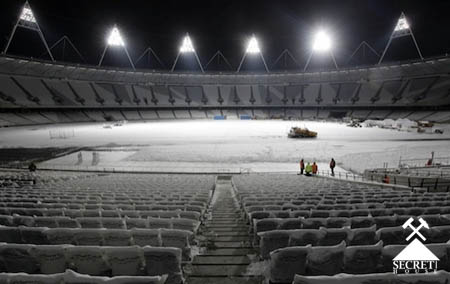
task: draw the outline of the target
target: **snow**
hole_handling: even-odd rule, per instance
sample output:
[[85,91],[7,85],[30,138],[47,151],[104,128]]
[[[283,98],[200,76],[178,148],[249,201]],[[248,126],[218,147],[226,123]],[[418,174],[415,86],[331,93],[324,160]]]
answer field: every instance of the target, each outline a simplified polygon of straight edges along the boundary
[[[333,156],[341,168],[362,173],[366,168],[381,167],[386,163],[391,167],[397,166],[400,158],[427,158],[433,150],[436,157],[450,156],[450,125],[440,125],[445,134],[431,134],[376,128],[349,128],[344,123],[308,121],[253,120],[249,121],[231,120],[226,121],[194,120],[176,121],[130,122],[122,126],[105,129],[102,123],[93,123],[4,128],[0,129],[0,147],[6,148],[11,147],[118,147],[118,151],[100,152],[100,166],[105,167],[114,166],[144,168],[167,169],[206,171],[212,168],[230,172],[235,171],[298,171],[298,161],[303,158],[307,161],[319,161],[319,170],[328,170],[328,162]],[[317,139],[288,139],[287,134],[291,126],[307,127],[319,133]],[[76,154],[50,161],[46,165],[74,165],[77,161]],[[74,133],[74,137],[63,139],[50,139],[50,132]],[[92,165],[91,153],[85,152],[82,167],[88,167]]]

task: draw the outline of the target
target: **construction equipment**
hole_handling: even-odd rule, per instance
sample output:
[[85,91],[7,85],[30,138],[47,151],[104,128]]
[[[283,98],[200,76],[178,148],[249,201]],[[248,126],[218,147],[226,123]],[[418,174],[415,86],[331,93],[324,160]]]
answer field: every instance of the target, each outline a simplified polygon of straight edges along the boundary
[[293,127],[292,127],[289,132],[288,135],[289,138],[316,138],[318,133],[313,131],[308,130],[307,128]]

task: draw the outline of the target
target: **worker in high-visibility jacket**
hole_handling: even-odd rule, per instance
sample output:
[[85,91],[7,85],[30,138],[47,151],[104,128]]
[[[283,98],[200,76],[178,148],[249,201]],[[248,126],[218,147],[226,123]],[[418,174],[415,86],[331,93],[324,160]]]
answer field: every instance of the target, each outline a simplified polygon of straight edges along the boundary
[[312,165],[308,162],[305,168],[305,175],[307,176],[311,176],[313,169],[312,170]]
[[315,161],[312,166],[312,174],[315,175],[318,173],[318,167]]

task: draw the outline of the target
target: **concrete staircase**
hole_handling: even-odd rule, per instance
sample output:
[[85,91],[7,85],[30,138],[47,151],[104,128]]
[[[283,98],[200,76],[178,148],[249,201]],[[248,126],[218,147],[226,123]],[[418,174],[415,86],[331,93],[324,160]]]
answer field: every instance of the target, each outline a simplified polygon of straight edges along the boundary
[[185,268],[186,283],[191,284],[204,284],[209,283],[220,284],[243,283],[262,283],[262,277],[253,274],[247,271],[249,266],[256,255],[256,251],[252,248],[252,242],[249,233],[249,227],[243,217],[244,213],[234,195],[231,179],[231,177],[218,177],[217,180],[214,194],[209,209],[209,217],[204,223],[202,229],[202,235],[197,236],[200,247],[200,254],[193,259],[192,264]]

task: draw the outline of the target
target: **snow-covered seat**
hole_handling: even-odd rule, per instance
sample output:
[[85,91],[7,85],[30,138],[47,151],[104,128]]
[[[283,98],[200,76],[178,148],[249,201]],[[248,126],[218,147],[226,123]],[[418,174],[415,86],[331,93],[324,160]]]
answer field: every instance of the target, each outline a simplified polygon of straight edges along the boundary
[[0,266],[8,272],[13,273],[23,272],[28,273],[37,273],[39,270],[39,265],[37,261],[31,252],[34,245],[26,244],[0,244]]
[[395,216],[378,216],[373,218],[376,225],[377,225],[377,229],[381,228],[390,227],[394,227],[398,225],[396,223],[397,215],[393,215]]
[[185,230],[193,232],[197,232],[198,229],[200,225],[200,222],[195,220],[182,218],[173,218],[172,220],[171,218],[172,228],[174,229]]
[[64,273],[63,278],[63,283],[66,284],[103,284],[107,283],[108,278],[106,277],[95,276],[78,273],[69,269]]
[[450,225],[446,225],[448,226],[443,226],[431,227],[431,232],[429,232],[429,237],[427,240],[428,242],[433,243],[446,243],[450,238]]
[[305,246],[309,244],[313,246],[317,246],[326,235],[326,231],[324,230],[310,229],[301,229],[299,230],[294,230],[290,232],[289,246]]
[[158,247],[162,245],[162,239],[161,241],[160,231],[157,229],[145,229],[135,228],[131,230],[131,234],[133,239],[134,244],[140,246],[149,246]]
[[374,273],[378,272],[379,267],[381,264],[381,259],[383,244],[381,241],[374,245],[351,246],[347,246],[344,253],[344,272],[351,274],[361,274]]
[[343,283],[348,284],[355,284],[378,283],[401,284],[407,283],[410,284],[446,284],[450,274],[444,271],[440,271],[436,273],[414,274],[402,274],[394,275],[392,272],[390,273],[366,274],[362,275],[340,274],[332,276],[308,276],[296,275],[292,284],[339,284]]
[[276,211],[271,211],[271,214],[276,218],[289,218],[290,216],[290,211],[288,210],[284,211],[286,210],[280,210]]
[[87,218],[92,217],[101,217],[101,210],[97,209],[98,210],[91,209],[81,210],[83,216],[81,216]]
[[79,218],[83,217],[83,214],[81,210],[67,209],[65,210],[64,211],[64,216],[67,216],[71,218]]
[[359,245],[372,245],[378,242],[378,238],[376,232],[376,225],[371,226],[373,227],[365,228],[358,228],[352,229],[352,236],[350,240],[350,245],[354,246]]
[[44,274],[48,274],[63,273],[67,266],[65,256],[65,250],[69,245],[40,245],[32,247],[31,253],[35,258],[39,264],[40,269],[40,273]]
[[[25,283],[40,284],[61,284],[63,281],[63,273],[56,274],[50,275],[30,274],[22,273],[19,273],[15,274],[10,274],[6,275],[8,279],[8,282],[3,282],[5,283],[4,284],[8,283],[9,284],[21,284]],[[3,283],[1,280],[0,279],[0,283]]]
[[17,227],[10,227],[0,226],[0,242],[10,243],[14,243],[18,244],[22,243],[22,240],[19,228]]
[[105,229],[107,230],[102,230],[103,238],[103,245],[108,246],[129,246],[131,243],[131,232],[127,230],[119,229]]
[[392,262],[395,257],[407,246],[405,245],[387,245],[383,247],[382,252],[382,264],[381,271],[384,272],[391,272],[392,274],[393,268],[393,264]]
[[254,223],[254,229],[255,233],[265,232],[270,231],[276,230],[278,229],[280,224],[280,220],[275,218],[265,218],[267,219],[255,220]]
[[319,217],[317,218],[308,218],[302,219],[302,228],[307,229],[318,229],[321,227],[326,227],[327,220],[328,219]]
[[105,231],[105,229],[74,229],[74,240],[76,245],[95,246],[99,246],[103,244],[103,231]]
[[386,245],[391,245],[395,244],[399,245],[407,243],[406,238],[410,233],[401,227],[384,227],[386,228],[381,228],[377,230],[377,238],[382,241]]
[[146,274],[150,276],[168,275],[167,284],[178,284],[183,281],[182,276],[181,265],[182,253],[180,249],[176,248],[155,248],[147,246],[143,248],[143,253],[145,261],[145,266]]
[[291,216],[295,218],[302,217],[306,218],[310,217],[310,211],[308,210],[294,210],[291,212]]
[[111,267],[112,275],[117,276],[125,275],[132,276],[141,275],[141,271],[144,267],[142,251],[138,246],[131,246],[129,247],[108,247],[102,248],[105,254],[110,267]]
[[145,218],[126,218],[125,221],[127,229],[140,228],[148,228],[148,220]]
[[195,220],[199,220],[201,216],[202,215],[198,212],[192,211],[180,211],[179,214],[180,218],[185,218]]
[[122,218],[106,217],[102,217],[101,219],[102,227],[108,229],[126,229],[126,226],[124,221]]
[[47,217],[41,216],[39,217],[35,217],[34,220],[34,226],[37,227],[57,228],[59,227],[57,220],[57,219],[62,218],[71,219],[67,217]]
[[279,229],[282,230],[292,230],[301,229],[302,227],[302,222],[301,218],[286,218],[288,219],[284,219],[280,220]]
[[180,248],[182,251],[183,260],[187,260],[191,258],[190,251],[190,241],[193,237],[193,233],[189,231],[184,230],[168,229],[161,229],[160,234],[162,242],[162,247],[171,247]]
[[44,211],[42,212],[44,212],[44,216],[51,217],[64,216],[64,209],[48,209]]
[[392,214],[392,211],[390,209],[386,208],[374,208],[369,210],[371,215],[371,216],[375,217],[384,216],[388,216]]
[[337,228],[350,227],[351,225],[351,219],[344,217],[328,217],[326,221],[326,227],[329,228]]
[[140,218],[141,216],[140,217],[140,213],[139,211],[131,210],[119,210],[120,214],[122,218],[126,217],[131,218]]
[[13,224],[13,217],[8,215],[0,215],[0,226],[13,226],[14,222]]
[[258,235],[260,238],[260,254],[263,259],[268,259],[270,255],[270,252],[275,250],[281,248],[287,247],[289,245],[290,237],[290,231],[281,230],[274,230],[270,231],[258,233]]
[[319,230],[325,231],[325,235],[324,237],[320,239],[319,244],[321,246],[332,246],[337,245],[343,241],[347,243],[351,238],[352,236],[352,231],[348,228],[320,228]]
[[23,244],[24,243],[41,245],[48,244],[48,240],[45,233],[48,229],[47,228],[35,227],[25,227],[21,226],[19,228]]
[[271,283],[291,283],[296,273],[297,274],[304,275],[306,271],[306,261],[308,253],[311,251],[311,246],[304,246],[290,247],[278,249],[270,253],[270,279]]
[[262,219],[269,218],[271,217],[271,213],[267,211],[257,211],[249,213],[249,218],[250,220],[257,219]]
[[343,267],[344,253],[346,245],[344,241],[339,244],[335,246],[322,246],[312,247],[310,252],[307,256],[307,275],[334,275],[342,272]]
[[352,217],[351,220],[351,228],[365,228],[372,227],[375,223],[372,217]]
[[168,229],[172,228],[172,223],[170,219],[156,218],[150,218],[152,217],[148,218],[148,225],[150,229],[160,229],[164,228]]
[[23,216],[13,215],[13,224],[16,226],[20,226],[33,227],[34,225],[34,218],[30,216]]
[[315,218],[326,218],[330,217],[330,211],[328,210],[311,210],[311,212],[310,217]]
[[422,213],[426,215],[441,214],[442,212],[442,208],[438,206],[428,206],[430,207],[425,207],[424,213]]
[[443,270],[450,271],[450,243],[446,242],[448,243],[441,243],[427,244],[426,246],[439,260],[437,264],[438,270]]
[[108,266],[105,260],[101,247],[95,246],[76,246],[72,247],[68,247],[65,249],[69,268],[77,272],[82,274],[95,275],[105,275],[107,270],[108,270]]
[[[121,216],[119,211],[117,210],[101,210],[101,215],[102,217],[111,218],[120,218]],[[104,204],[103,206],[105,206]]]
[[74,229],[66,228],[58,228],[56,229],[49,229],[45,231],[44,232],[49,244],[53,245],[68,244],[72,244],[74,241],[74,234],[75,230]]
[[103,228],[102,224],[102,220],[101,218],[93,217],[83,217],[79,218],[76,218],[77,222],[81,225],[81,228],[94,228],[98,229]]

